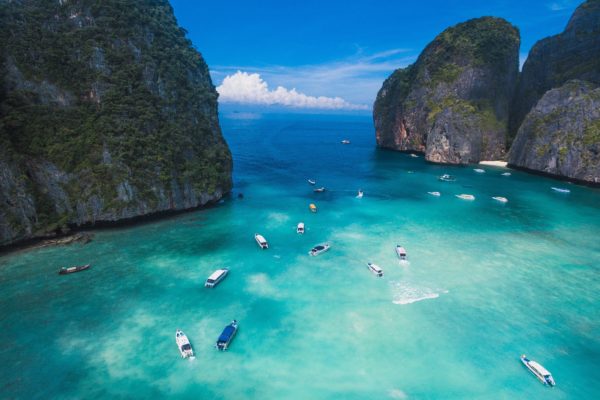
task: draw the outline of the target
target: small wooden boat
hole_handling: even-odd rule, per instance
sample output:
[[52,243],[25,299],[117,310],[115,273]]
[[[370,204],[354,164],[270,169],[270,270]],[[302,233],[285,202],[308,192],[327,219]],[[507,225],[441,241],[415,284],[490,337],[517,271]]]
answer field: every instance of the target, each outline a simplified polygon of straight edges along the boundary
[[314,189],[314,192],[319,192],[317,193],[324,192],[326,190],[325,187],[322,187]]
[[309,206],[310,211],[314,213],[318,212],[317,211],[317,207],[316,205],[311,203]]
[[473,170],[476,172],[479,173],[485,173],[485,171],[486,170],[477,168]]
[[59,274],[62,275],[78,272],[89,269],[91,265],[90,264],[86,264],[86,265],[67,267],[63,267],[59,270]]

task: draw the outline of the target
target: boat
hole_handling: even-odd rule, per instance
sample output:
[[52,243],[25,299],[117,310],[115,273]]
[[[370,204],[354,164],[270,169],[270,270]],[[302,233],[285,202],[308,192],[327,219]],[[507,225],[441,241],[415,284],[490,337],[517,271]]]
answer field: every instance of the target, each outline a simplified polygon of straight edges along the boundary
[[222,268],[215,271],[208,277],[205,283],[205,287],[212,288],[219,284],[227,275],[230,269],[226,268]]
[[504,176],[511,176],[511,173],[509,172],[505,172],[500,175]]
[[397,245],[395,249],[396,253],[400,260],[406,260],[407,254],[406,250],[400,245]]
[[351,143],[350,140],[346,139],[345,139],[340,142],[343,144],[349,144]]
[[551,386],[555,386],[555,382],[550,372],[546,370],[543,366],[538,363],[527,358],[527,356],[523,354],[520,358],[521,362],[545,385]]
[[458,195],[454,195],[458,198],[465,200],[475,200],[475,196],[474,196],[470,194],[462,194]]
[[485,173],[485,170],[483,169],[477,168],[472,170],[476,171],[474,172],[481,173]]
[[441,193],[437,191],[432,191],[434,192],[426,192],[429,194],[433,196],[440,197],[441,195]]
[[317,208],[315,204],[311,203],[309,206],[310,211],[314,213],[318,212],[317,211]]
[[314,189],[314,192],[324,192],[326,190],[325,187],[322,187]]
[[439,175],[438,180],[446,182],[455,182],[456,180],[456,178],[448,174],[444,174],[440,176]]
[[410,156],[414,158],[418,158],[419,156],[417,154],[411,153]]
[[215,346],[218,349],[222,351],[227,350],[229,346],[231,341],[236,333],[238,328],[238,324],[236,320],[233,320],[230,324],[225,327],[218,339]]
[[89,269],[91,265],[89,264],[85,264],[87,265],[75,266],[67,267],[63,267],[59,270],[59,274],[62,275],[78,272]]
[[377,276],[379,277],[383,277],[383,270],[377,265],[373,263],[367,263],[368,269],[372,272]]
[[308,183],[312,185],[315,185],[316,184],[316,180],[314,180],[308,179]]
[[504,197],[500,196],[495,196],[491,198],[493,199],[500,202],[505,203],[509,202],[508,201],[508,199]]
[[314,256],[320,255],[321,254],[329,250],[330,249],[330,245],[327,243],[323,243],[325,244],[320,244],[315,246],[309,251],[309,255]]
[[303,234],[305,231],[305,227],[303,222],[299,222],[301,223],[298,223],[297,228],[297,233],[299,234]]
[[362,190],[360,189],[359,188],[356,198],[362,198],[364,194]]
[[564,193],[570,193],[570,190],[568,189],[553,187],[551,187],[551,189],[557,192]]
[[259,246],[260,247],[263,249],[268,249],[269,247],[268,243],[265,238],[261,235],[259,234],[255,234],[255,239]]
[[179,328],[176,332],[176,342],[182,358],[187,358],[194,359],[194,353],[188,338]]

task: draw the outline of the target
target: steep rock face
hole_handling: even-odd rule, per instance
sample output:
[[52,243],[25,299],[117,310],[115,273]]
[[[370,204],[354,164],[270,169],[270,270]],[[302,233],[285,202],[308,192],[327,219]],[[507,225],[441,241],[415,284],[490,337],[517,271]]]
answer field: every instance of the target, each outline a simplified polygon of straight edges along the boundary
[[515,166],[589,182],[600,183],[600,89],[587,82],[574,80],[568,82],[559,88],[547,91],[527,115],[520,128],[509,153],[509,164]]
[[64,0],[44,1],[22,0],[18,1],[0,1],[0,108],[0,245],[52,233],[67,226],[119,220],[165,211],[192,208],[217,200],[231,188],[231,154],[221,135],[217,112],[217,95],[202,57],[185,37],[185,31],[178,27],[171,7],[167,0]]
[[510,101],[517,82],[518,66],[519,31],[502,18],[485,17],[467,21],[445,30],[432,41],[421,54],[415,64],[396,71],[385,81],[376,99],[373,113],[377,143],[381,147],[404,151],[425,151],[426,159],[433,162],[461,164],[475,162],[485,159],[496,159],[504,157]]
[[600,85],[600,0],[589,0],[580,5],[573,14],[564,32],[560,34],[538,41],[532,48],[522,70],[511,113],[510,130],[513,138],[528,113],[546,91],[560,86],[569,80],[576,79],[585,80]]

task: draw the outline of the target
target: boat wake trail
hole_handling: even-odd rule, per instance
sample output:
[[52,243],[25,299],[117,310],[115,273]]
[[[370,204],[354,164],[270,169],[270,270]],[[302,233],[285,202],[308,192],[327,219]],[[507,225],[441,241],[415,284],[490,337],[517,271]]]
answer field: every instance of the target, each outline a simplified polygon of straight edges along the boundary
[[391,283],[393,290],[393,303],[395,304],[404,305],[413,303],[424,300],[438,298],[443,293],[447,293],[447,290],[435,290],[425,287],[416,287],[406,283],[407,282],[393,281]]

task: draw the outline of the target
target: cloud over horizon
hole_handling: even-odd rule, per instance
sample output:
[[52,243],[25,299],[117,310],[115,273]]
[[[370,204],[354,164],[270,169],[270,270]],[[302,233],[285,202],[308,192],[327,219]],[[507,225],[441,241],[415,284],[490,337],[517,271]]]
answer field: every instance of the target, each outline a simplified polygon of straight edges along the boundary
[[362,104],[354,104],[347,101],[340,97],[313,96],[298,92],[295,88],[289,89],[279,85],[275,90],[270,90],[266,81],[261,78],[260,74],[256,73],[249,73],[238,70],[237,72],[231,75],[227,75],[216,89],[219,93],[220,97],[220,101],[238,103],[258,105],[278,105],[296,108],[306,108],[336,110],[366,110],[370,108],[366,105]]

